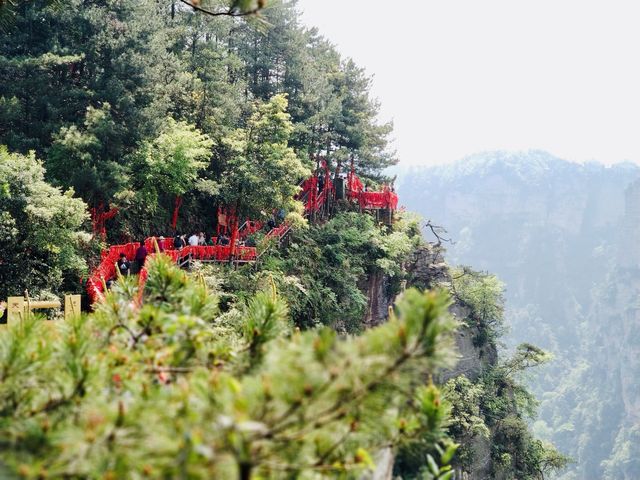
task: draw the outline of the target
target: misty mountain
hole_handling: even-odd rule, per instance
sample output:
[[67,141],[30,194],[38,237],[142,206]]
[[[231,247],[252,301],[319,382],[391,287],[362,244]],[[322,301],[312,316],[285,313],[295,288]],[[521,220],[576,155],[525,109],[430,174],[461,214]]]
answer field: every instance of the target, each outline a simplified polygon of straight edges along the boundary
[[556,442],[561,449],[575,458],[576,463],[562,479],[640,478],[640,466],[629,460],[629,447],[638,433],[633,430],[640,394],[635,384],[632,358],[636,350],[629,338],[640,337],[633,299],[640,297],[640,275],[637,271],[640,215],[632,216],[640,207],[640,196],[634,196],[630,184],[640,176],[640,168],[630,162],[607,167],[597,163],[578,164],[562,160],[542,151],[519,153],[491,152],[471,156],[451,165],[408,169],[400,174],[396,185],[406,208],[418,212],[433,224],[445,227],[453,243],[447,246],[449,262],[474,266],[497,274],[505,283],[509,328],[508,342],[512,345],[525,341],[534,343],[552,352],[556,359],[530,382],[540,401],[540,418],[534,426],[538,434]]

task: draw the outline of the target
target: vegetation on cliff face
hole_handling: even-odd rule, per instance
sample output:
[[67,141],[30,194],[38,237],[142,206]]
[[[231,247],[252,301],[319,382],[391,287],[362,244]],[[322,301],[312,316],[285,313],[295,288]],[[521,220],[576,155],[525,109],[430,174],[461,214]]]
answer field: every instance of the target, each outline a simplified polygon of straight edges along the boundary
[[[523,376],[529,369],[539,367],[551,358],[546,352],[530,344],[520,344],[510,356],[489,362],[486,369],[476,379],[470,379],[463,374],[449,379],[443,386],[443,396],[451,406],[451,412],[448,433],[460,446],[452,465],[460,472],[471,472],[482,477],[512,479],[541,479],[566,467],[570,459],[558,451],[551,443],[540,440],[531,433],[528,423],[536,418],[538,402],[525,385]],[[503,332],[504,316],[504,286],[495,276],[475,271],[468,267],[450,269],[450,286],[454,299],[466,316],[460,319],[468,328],[468,332],[476,332],[473,341],[478,357],[488,347],[494,350]],[[414,478],[425,462],[425,456],[428,451],[409,441],[400,452],[395,471],[407,478]]]

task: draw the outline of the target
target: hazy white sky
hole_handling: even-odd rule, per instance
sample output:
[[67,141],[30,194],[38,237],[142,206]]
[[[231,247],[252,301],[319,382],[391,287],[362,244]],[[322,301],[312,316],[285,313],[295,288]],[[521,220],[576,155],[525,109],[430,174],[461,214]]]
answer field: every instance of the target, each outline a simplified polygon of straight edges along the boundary
[[402,164],[433,164],[451,161],[478,151],[497,149],[515,150],[544,149],[566,159],[580,161],[595,159],[607,163],[629,160],[640,163],[640,1],[635,0],[299,0],[305,24],[319,27],[322,34],[336,44],[340,52],[352,58],[374,76],[373,93],[382,101],[382,119],[394,119],[396,145]]

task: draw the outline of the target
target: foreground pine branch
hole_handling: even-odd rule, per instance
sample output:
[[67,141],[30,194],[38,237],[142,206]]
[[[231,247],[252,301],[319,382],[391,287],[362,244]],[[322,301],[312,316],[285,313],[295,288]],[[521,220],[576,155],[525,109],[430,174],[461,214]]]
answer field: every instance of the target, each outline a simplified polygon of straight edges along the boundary
[[447,312],[448,300],[445,293],[406,291],[389,323],[355,337],[340,338],[329,328],[296,333],[289,327],[287,306],[274,291],[260,294],[234,315],[219,315],[216,294],[162,257],[151,260],[143,306],[138,306],[135,286],[122,279],[96,313],[55,328],[36,318],[1,334],[0,353],[3,381],[0,392],[0,462],[23,477],[122,478],[254,478],[327,477],[356,478],[364,469],[373,468],[372,456],[381,448],[389,448],[416,434],[432,436],[434,444],[442,438],[448,409],[433,385],[424,386],[429,373],[453,363],[452,333],[456,325]]

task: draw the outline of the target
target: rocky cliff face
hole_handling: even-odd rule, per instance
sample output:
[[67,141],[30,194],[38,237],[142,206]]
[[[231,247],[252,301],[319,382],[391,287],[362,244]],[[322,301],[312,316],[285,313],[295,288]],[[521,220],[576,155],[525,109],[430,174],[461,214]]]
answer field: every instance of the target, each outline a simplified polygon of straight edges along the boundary
[[[463,375],[473,381],[477,379],[497,362],[498,357],[495,345],[488,344],[480,348],[475,345],[473,340],[478,334],[477,329],[463,324],[462,320],[470,315],[468,309],[456,300],[451,307],[451,313],[462,322],[455,338],[459,354],[459,360],[454,369],[445,373],[438,379],[438,383],[443,383],[456,376]],[[444,260],[444,249],[428,244],[413,251],[404,268],[407,276],[406,286],[427,289],[440,286],[445,287],[452,284],[448,266]],[[377,273],[369,276],[364,286],[368,299],[368,306],[365,323],[369,327],[377,325],[387,320],[389,307],[393,304],[395,296],[390,286],[392,281],[383,274]],[[457,472],[460,479],[467,480],[488,480],[491,471],[490,440],[482,438],[476,438],[473,445],[476,461],[468,472]],[[379,467],[376,472],[375,480],[391,480],[393,457],[386,449],[378,458]]]
[[[412,252],[410,258],[404,267],[407,275],[406,286],[428,289],[452,284],[448,266],[444,260],[444,249],[433,245],[426,245]],[[497,352],[494,345],[486,345],[481,348],[476,347],[473,342],[478,333],[476,328],[461,324],[456,340],[459,353],[459,360],[453,371],[446,373],[443,377],[443,381],[458,375],[463,375],[472,380],[476,380],[485,370],[497,362]],[[368,301],[368,306],[365,321],[367,327],[378,325],[387,320],[389,307],[394,304],[395,296],[390,287],[390,279],[385,275],[377,272],[369,276],[365,284]],[[455,301],[451,307],[451,311],[454,316],[461,320],[469,316],[469,311],[459,302]]]

